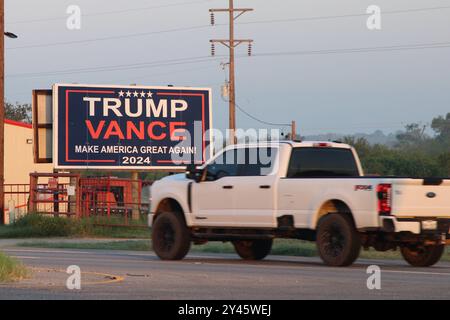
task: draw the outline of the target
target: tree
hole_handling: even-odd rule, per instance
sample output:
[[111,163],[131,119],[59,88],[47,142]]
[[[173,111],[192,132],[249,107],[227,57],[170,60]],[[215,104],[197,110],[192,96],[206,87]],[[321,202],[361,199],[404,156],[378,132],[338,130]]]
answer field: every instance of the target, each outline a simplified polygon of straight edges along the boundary
[[406,131],[401,133],[397,134],[397,139],[399,143],[400,146],[416,146],[427,140],[429,137],[425,134],[426,127],[425,125],[423,126],[417,123],[413,123],[405,126]]
[[24,122],[29,123],[31,123],[31,105],[29,104],[21,104],[17,102],[14,104],[7,102],[5,102],[5,116],[7,119]]
[[433,119],[431,124],[431,128],[433,129],[437,136],[437,138],[443,141],[450,141],[450,113],[447,113],[446,117],[445,118],[441,116],[438,117]]

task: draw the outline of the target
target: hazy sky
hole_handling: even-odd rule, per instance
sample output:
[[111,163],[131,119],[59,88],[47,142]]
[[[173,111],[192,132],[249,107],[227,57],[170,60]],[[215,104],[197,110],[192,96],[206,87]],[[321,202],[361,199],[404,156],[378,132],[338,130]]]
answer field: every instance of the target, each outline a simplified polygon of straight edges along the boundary
[[[295,118],[302,134],[371,132],[379,128],[386,132],[394,132],[410,122],[428,123],[433,117],[450,112],[450,0],[304,0],[260,1],[236,0],[235,7],[252,7],[256,11],[245,14],[237,20],[236,37],[254,39],[253,57],[246,57],[247,46],[238,47],[237,74],[237,101],[240,106],[253,115],[263,120],[280,123],[288,123]],[[174,85],[212,87],[214,124],[219,128],[227,127],[228,120],[228,105],[220,98],[220,86],[225,80],[225,73],[219,63],[228,61],[225,56],[211,59],[209,39],[227,37],[226,25],[209,27],[209,8],[219,8],[228,6],[227,0],[196,1],[192,0],[94,0],[6,0],[6,29],[19,35],[18,40],[6,39],[6,97],[9,101],[30,102],[32,88],[49,88],[56,82],[104,84]],[[369,5],[379,5],[382,11],[382,31],[367,30],[365,11]],[[66,26],[66,10],[69,5],[79,5],[82,11],[82,30],[68,30]],[[266,127],[237,111],[237,127]],[[343,53],[342,49],[374,48],[378,51]],[[216,14],[216,23],[227,24],[226,14]],[[226,55],[227,51],[224,47],[216,46],[217,55]],[[421,49],[411,49],[411,45],[424,45]],[[425,10],[410,10],[437,7],[441,9]],[[406,50],[397,46],[408,46]]]

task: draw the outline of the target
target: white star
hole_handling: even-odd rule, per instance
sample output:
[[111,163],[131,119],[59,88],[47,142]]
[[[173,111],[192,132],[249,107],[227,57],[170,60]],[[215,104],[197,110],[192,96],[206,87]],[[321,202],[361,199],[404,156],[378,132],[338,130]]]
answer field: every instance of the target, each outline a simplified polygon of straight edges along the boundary
[[124,93],[122,89],[118,94],[119,94],[119,97],[124,97]]
[[131,97],[131,92],[129,91],[127,91],[126,94],[127,97]]
[[151,98],[153,94],[153,93],[149,91],[147,94],[148,97]]
[[136,91],[134,91],[133,95],[134,97],[138,97],[138,92]]
[[143,91],[140,93],[141,97],[145,97],[145,92]]

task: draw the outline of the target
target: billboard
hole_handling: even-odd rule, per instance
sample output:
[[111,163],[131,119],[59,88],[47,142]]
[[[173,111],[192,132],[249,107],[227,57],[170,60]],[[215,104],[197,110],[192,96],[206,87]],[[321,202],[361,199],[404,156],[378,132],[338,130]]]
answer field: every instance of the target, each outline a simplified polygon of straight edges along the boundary
[[55,84],[53,88],[54,136],[53,158],[56,169],[85,169],[90,168],[107,169],[132,170],[158,169],[165,170],[180,169],[189,163],[202,163],[210,157],[209,145],[212,124],[211,105],[211,90],[206,88],[127,86]]

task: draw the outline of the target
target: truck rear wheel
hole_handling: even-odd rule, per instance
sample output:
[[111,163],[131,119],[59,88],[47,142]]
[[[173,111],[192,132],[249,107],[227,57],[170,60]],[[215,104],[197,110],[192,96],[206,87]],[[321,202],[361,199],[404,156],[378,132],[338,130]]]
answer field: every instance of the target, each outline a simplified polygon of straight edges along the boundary
[[329,214],[320,219],[318,226],[317,237],[316,241],[319,254],[324,263],[331,266],[346,266],[350,265],[358,258],[361,247],[361,241],[358,233],[350,217],[342,214]]
[[184,258],[188,252],[191,244],[190,233],[181,215],[170,212],[164,212],[157,216],[152,229],[152,237],[153,249],[159,258],[163,260],[179,260]]
[[265,258],[270,252],[272,247],[273,242],[271,238],[267,240],[245,240],[233,241],[234,246],[237,254],[243,259],[248,260],[261,260]]
[[437,263],[440,259],[445,249],[445,245],[435,245],[433,246],[409,246],[401,247],[401,253],[404,259],[411,265],[417,267],[426,267],[431,266]]

